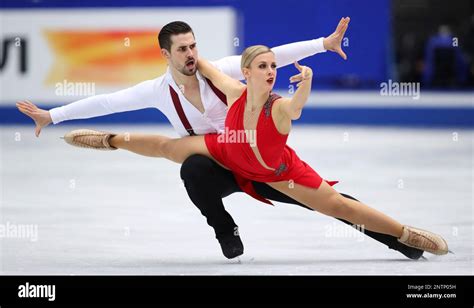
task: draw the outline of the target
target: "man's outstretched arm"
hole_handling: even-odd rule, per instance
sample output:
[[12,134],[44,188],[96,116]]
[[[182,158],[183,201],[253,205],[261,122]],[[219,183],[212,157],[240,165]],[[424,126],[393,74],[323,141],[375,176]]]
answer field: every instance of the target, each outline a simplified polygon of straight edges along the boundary
[[17,107],[21,112],[30,117],[34,121],[36,126],[35,131],[36,136],[38,137],[42,129],[52,123],[57,124],[64,121],[76,119],[83,119],[96,117],[114,113],[142,109],[152,107],[156,107],[156,98],[154,97],[153,90],[155,80],[147,80],[132,87],[108,94],[97,95],[82,99],[66,105],[48,110],[41,109],[29,101],[21,101],[17,102]]
[[[338,53],[345,61],[348,58],[342,49],[341,45],[350,20],[349,16],[341,19],[335,31],[327,37],[323,37],[316,39],[291,43],[271,48],[275,55],[278,67],[283,67],[305,58],[312,56],[318,53],[326,52],[328,50]],[[241,56],[229,56],[213,62],[214,65],[224,73],[235,79],[241,80],[244,79],[240,66]]]

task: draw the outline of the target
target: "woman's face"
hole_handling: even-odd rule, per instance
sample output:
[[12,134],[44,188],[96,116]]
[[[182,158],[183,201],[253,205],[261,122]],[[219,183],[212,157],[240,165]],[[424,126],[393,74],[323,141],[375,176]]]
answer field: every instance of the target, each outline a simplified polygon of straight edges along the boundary
[[274,85],[276,77],[276,66],[275,57],[272,52],[266,52],[255,57],[251,63],[249,68],[243,68],[243,74],[247,81],[247,84],[253,87],[263,88],[267,89],[271,91]]

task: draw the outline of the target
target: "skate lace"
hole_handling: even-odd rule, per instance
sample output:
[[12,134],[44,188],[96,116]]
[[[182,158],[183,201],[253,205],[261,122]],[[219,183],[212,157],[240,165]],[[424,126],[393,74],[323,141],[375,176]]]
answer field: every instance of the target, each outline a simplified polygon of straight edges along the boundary
[[96,148],[103,148],[107,147],[104,144],[103,140],[103,136],[97,135],[86,135],[82,136],[77,136],[75,139],[76,142],[79,143],[84,146],[90,146]]
[[439,239],[436,235],[422,231],[414,230],[410,230],[408,241],[411,245],[412,245],[429,249],[436,250],[439,248]]

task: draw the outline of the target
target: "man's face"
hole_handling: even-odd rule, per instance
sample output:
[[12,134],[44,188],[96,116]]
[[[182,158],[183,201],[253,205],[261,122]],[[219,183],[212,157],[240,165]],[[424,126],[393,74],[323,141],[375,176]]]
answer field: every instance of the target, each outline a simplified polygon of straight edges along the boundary
[[193,34],[190,31],[189,33],[174,35],[171,36],[171,50],[168,57],[169,63],[172,66],[178,71],[187,76],[191,76],[195,74],[197,70],[198,48],[197,50],[195,39]]

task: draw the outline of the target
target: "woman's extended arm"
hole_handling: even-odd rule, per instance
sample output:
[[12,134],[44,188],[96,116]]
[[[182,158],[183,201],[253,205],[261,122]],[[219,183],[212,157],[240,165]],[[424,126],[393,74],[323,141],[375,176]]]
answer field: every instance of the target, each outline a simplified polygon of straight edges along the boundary
[[229,106],[241,95],[245,88],[245,85],[239,81],[221,72],[206,60],[202,58],[198,58],[198,68],[201,74],[205,77],[211,80],[214,85],[227,96],[228,100]]
[[299,74],[295,75],[290,78],[290,82],[298,82],[297,89],[292,98],[284,98],[280,99],[278,104],[279,108],[279,112],[286,116],[292,120],[297,120],[301,115],[302,110],[311,92],[311,83],[313,74],[311,68],[304,66],[299,65],[298,62],[295,62],[295,66],[300,72]]

